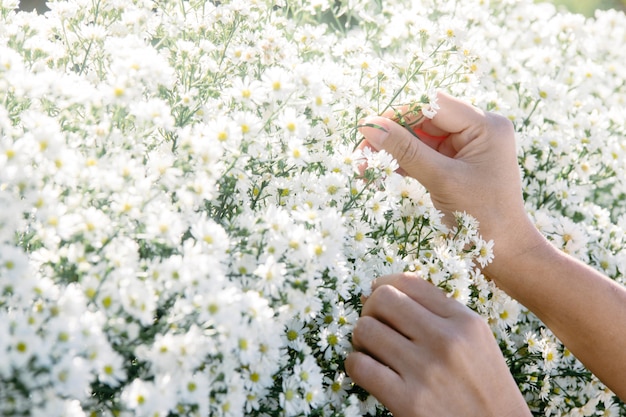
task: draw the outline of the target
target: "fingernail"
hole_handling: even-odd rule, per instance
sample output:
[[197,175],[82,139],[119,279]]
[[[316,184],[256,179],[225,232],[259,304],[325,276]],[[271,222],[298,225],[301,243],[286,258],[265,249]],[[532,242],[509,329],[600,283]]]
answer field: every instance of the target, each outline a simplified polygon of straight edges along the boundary
[[427,133],[420,128],[418,127],[417,127],[413,129],[413,132],[421,139],[427,139],[439,141],[442,141],[446,139],[451,135],[449,134],[439,136],[431,135]]
[[376,150],[380,150],[382,147],[384,142],[389,135],[390,129],[386,119],[382,117],[375,117],[371,116],[364,119],[359,123],[358,128],[361,134],[363,134],[367,140]]

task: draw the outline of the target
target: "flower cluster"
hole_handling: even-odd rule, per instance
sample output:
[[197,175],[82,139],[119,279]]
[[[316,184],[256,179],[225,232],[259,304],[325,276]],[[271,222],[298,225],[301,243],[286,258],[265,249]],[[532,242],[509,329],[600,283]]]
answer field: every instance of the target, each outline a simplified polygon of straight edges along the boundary
[[358,120],[406,105],[431,115],[438,109],[432,92],[443,88],[510,117],[518,128],[527,206],[538,227],[557,245],[621,282],[626,268],[625,239],[625,117],[616,109],[625,102],[622,63],[625,16],[607,11],[591,21],[528,2],[342,1],[137,1],[72,0],[49,3],[46,15],[16,12],[14,1],[0,3],[0,277],[0,415],[58,416],[329,416],[386,415],[384,408],[350,381],[342,362],[351,349],[350,334],[373,278],[386,273],[411,270],[481,313],[491,323],[513,372],[533,411],[546,415],[626,415],[626,409],[529,313],[482,277],[479,267],[491,262],[493,242],[484,242],[475,219],[458,212],[455,227],[446,226],[422,185],[397,173],[397,164],[389,154],[359,149]]

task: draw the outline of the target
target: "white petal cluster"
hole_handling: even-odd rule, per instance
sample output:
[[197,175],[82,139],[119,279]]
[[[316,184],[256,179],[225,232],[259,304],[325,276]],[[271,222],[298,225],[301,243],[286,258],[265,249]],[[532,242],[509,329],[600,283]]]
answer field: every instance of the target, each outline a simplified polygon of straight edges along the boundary
[[478,269],[492,261],[494,242],[484,242],[475,219],[457,212],[454,228],[446,225],[422,185],[397,173],[398,163],[385,152],[358,151],[357,120],[408,103],[433,118],[438,108],[434,92],[442,88],[509,117],[517,128],[525,200],[534,222],[557,246],[624,283],[626,208],[626,138],[624,50],[626,19],[621,13],[603,12],[588,20],[528,1],[308,1],[50,1],[46,15],[14,11],[14,2],[0,2],[0,400],[0,415],[59,416],[331,416],[384,415],[388,412],[347,378],[342,361],[351,349],[350,336],[371,281],[381,274],[412,270],[487,317],[533,411],[545,415],[623,415],[624,409],[529,312],[485,280]]

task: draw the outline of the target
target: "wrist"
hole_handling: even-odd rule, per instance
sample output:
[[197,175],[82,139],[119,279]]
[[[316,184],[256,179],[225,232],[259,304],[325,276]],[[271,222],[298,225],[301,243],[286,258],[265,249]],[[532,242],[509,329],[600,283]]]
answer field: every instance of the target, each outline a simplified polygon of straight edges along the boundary
[[531,260],[548,255],[555,249],[533,224],[526,214],[516,222],[507,224],[503,229],[501,233],[494,233],[492,238],[494,242],[494,259],[488,266],[484,268],[484,274],[501,288],[506,291],[510,281],[515,280],[521,271],[528,265]]

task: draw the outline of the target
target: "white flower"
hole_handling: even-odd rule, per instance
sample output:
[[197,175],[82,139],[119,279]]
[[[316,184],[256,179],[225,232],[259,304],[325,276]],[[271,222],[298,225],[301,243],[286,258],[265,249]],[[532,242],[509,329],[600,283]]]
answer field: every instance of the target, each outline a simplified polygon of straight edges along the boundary
[[135,379],[132,383],[125,388],[122,394],[122,400],[125,404],[129,408],[139,415],[147,415],[154,409],[153,405],[156,401],[158,397],[155,386],[151,383],[143,381],[140,379]]
[[284,264],[276,261],[273,256],[269,256],[264,264],[259,265],[254,272],[260,279],[258,282],[258,290],[262,293],[272,297],[276,297],[279,295],[279,291],[285,278],[286,269]]
[[499,294],[502,299],[497,305],[498,310],[495,312],[497,315],[496,319],[500,326],[513,326],[517,322],[519,314],[521,313],[521,308],[520,304],[516,301],[501,293]]
[[[241,128],[238,128],[234,121],[223,116],[221,116],[216,119],[209,122],[206,127],[206,133],[212,141],[220,142],[224,145],[231,149],[238,145],[241,138]],[[210,143],[206,144],[210,146]]]
[[284,379],[282,386],[282,391],[280,394],[280,405],[286,416],[295,416],[303,412],[306,408],[306,403],[298,391],[298,382],[296,377]]
[[148,124],[151,126],[167,130],[171,130],[174,125],[174,119],[171,114],[171,110],[167,104],[163,100],[157,99],[152,99],[145,102],[140,102],[134,105],[131,109],[132,113],[136,116],[138,122]]
[[[293,369],[293,374],[299,377],[301,386],[305,392],[310,391],[311,393],[313,389],[317,389],[322,386],[323,376],[322,372],[316,360],[313,356],[306,356],[303,361],[296,363]],[[305,393],[305,400],[310,403],[313,401],[311,399],[307,398]]]
[[487,242],[481,239],[478,242],[476,249],[477,255],[477,260],[481,267],[484,267],[491,263],[494,257],[493,249],[495,242],[491,240]]
[[157,304],[157,298],[153,289],[149,283],[144,283],[129,278],[121,280],[119,286],[119,294],[121,303],[125,311],[145,326],[149,325],[154,321]]
[[4,245],[0,244],[0,276],[2,279],[0,282],[0,287],[5,291],[13,291],[19,294],[20,293],[19,289],[24,280],[28,281],[27,275],[29,271],[28,268],[28,258],[22,250],[11,245]]
[[232,83],[232,86],[229,92],[233,99],[248,104],[252,104],[261,101],[264,93],[263,86],[260,81],[252,79],[247,76],[243,78],[235,78]]
[[286,345],[293,349],[300,350],[303,348],[303,337],[305,334],[305,324],[300,320],[296,318],[292,318],[287,324],[286,327],[285,332],[283,336],[286,340]]
[[[301,140],[297,139],[290,139],[287,146],[288,147],[287,152],[288,157],[287,160],[288,163],[297,166],[306,166],[310,161],[309,153],[307,148]],[[294,126],[289,124],[288,126]]]
[[204,218],[200,218],[192,223],[191,232],[201,246],[207,250],[209,254],[214,254],[217,256],[223,256],[229,244],[228,237],[223,228],[210,219]]
[[386,213],[391,207],[389,203],[386,199],[386,194],[382,192],[376,192],[366,203],[366,212],[369,217],[374,220],[378,223],[384,223],[385,219],[384,217]]
[[437,91],[432,90],[428,92],[428,104],[421,109],[424,116],[430,119],[433,119],[440,108],[437,99]]
[[202,415],[208,414],[209,406],[209,397],[205,395],[209,388],[209,376],[201,372],[197,372],[193,374],[186,374],[180,381],[178,393],[179,392],[181,402],[185,404],[197,405],[199,413]]
[[543,348],[542,353],[544,360],[544,365],[547,370],[550,370],[557,366],[560,359],[560,355],[555,344],[553,343],[546,343]]
[[251,112],[238,112],[234,117],[234,121],[239,127],[241,134],[245,137],[250,137],[254,138],[259,134],[263,126],[261,121],[258,116]]
[[13,317],[13,324],[10,337],[6,343],[7,353],[6,360],[13,368],[18,369],[24,367],[28,361],[37,358],[42,358],[46,355],[44,342],[36,333],[34,328],[26,324],[27,322],[26,318],[18,316]]
[[[310,127],[306,118],[303,114],[297,114],[296,109],[292,107],[287,107],[277,119],[277,123],[284,133],[287,138],[291,138],[294,137],[300,140],[308,135],[310,131]],[[288,139],[288,143],[292,141],[292,139]],[[292,154],[291,156],[296,157],[298,156]]]
[[175,246],[180,242],[184,230],[185,224],[181,218],[170,208],[169,209],[164,201],[157,202],[155,201],[145,208],[146,239],[160,241],[168,245]]
[[119,386],[121,382],[125,380],[126,376],[126,372],[124,368],[124,359],[110,348],[103,348],[98,346],[94,346],[95,350],[91,352],[92,357],[95,357],[95,365],[97,376],[99,381],[106,384],[111,387]]
[[263,88],[270,94],[270,97],[281,100],[285,99],[292,93],[294,86],[292,80],[287,71],[279,67],[270,67],[263,72],[262,77]]
[[67,357],[62,359],[51,368],[51,372],[55,377],[55,388],[60,395],[67,396],[81,401],[85,401],[90,393],[89,387],[90,377],[89,368],[85,360],[79,357]]
[[386,176],[390,175],[399,168],[397,161],[388,153],[386,151],[372,152],[370,148],[366,148],[364,152],[368,169],[370,168],[376,171],[381,173]]
[[323,328],[319,334],[320,340],[318,344],[322,352],[324,352],[324,359],[329,360],[333,355],[337,354],[343,356],[352,348],[347,338],[347,332],[346,328],[332,322],[329,326]]

